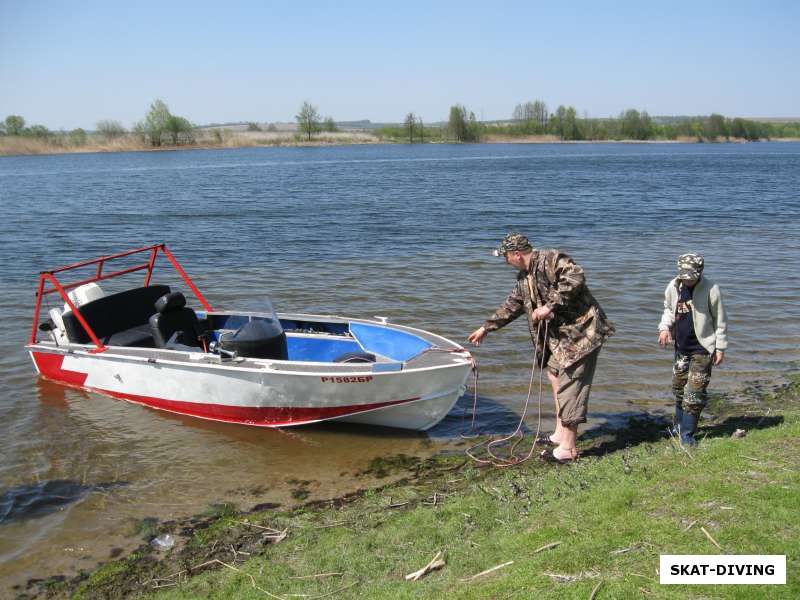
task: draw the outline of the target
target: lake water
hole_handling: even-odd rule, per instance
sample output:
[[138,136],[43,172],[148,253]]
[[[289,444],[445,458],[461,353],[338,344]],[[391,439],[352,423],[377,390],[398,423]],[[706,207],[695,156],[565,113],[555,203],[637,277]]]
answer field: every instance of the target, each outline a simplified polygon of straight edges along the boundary
[[[140,542],[133,523],[142,518],[170,519],[201,512],[214,503],[231,502],[244,509],[265,502],[291,503],[291,490],[303,485],[312,498],[330,497],[364,484],[358,475],[376,457],[402,453],[422,456],[458,447],[466,397],[443,423],[426,435],[334,424],[278,431],[212,423],[167,414],[39,380],[23,347],[29,333],[38,271],[84,259],[165,240],[215,308],[258,308],[268,295],[279,311],[389,317],[394,322],[430,330],[462,342],[499,305],[514,284],[514,272],[489,252],[509,229],[527,233],[537,247],[561,247],[586,268],[588,283],[619,331],[602,351],[590,404],[590,426],[624,424],[629,415],[664,414],[670,406],[670,352],[659,350],[656,341],[664,287],[674,273],[676,256],[690,250],[706,255],[706,275],[722,285],[730,318],[730,348],[724,365],[712,376],[711,391],[737,403],[746,385],[776,383],[798,367],[800,223],[800,143],[736,145],[646,144],[360,146],[329,148],[278,148],[0,158],[0,256],[2,260],[0,299],[8,343],[0,361],[0,491],[39,484],[45,503],[40,512],[0,523],[0,590],[31,577],[74,572]],[[523,319],[492,335],[475,354],[481,370],[478,428],[495,433],[514,429],[527,393],[530,344]],[[69,480],[73,492],[58,506],[57,492],[42,483]]]

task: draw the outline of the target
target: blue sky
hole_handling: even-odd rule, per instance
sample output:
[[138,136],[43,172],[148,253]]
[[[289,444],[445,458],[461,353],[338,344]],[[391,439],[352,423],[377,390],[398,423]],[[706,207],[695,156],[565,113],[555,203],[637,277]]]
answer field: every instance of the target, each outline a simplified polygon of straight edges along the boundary
[[445,119],[450,105],[461,102],[483,119],[508,119],[517,103],[542,98],[553,111],[558,104],[575,105],[580,115],[609,116],[631,107],[656,115],[695,115],[719,112],[727,116],[763,117],[800,116],[800,1],[729,2],[569,2],[401,2],[291,2],[71,1],[0,0],[0,120],[10,113],[54,129],[92,128],[99,119],[117,119],[127,126],[142,118],[153,98],[163,98],[173,112],[200,124],[231,121],[291,121],[305,99],[336,120],[400,121],[411,110],[430,122]]

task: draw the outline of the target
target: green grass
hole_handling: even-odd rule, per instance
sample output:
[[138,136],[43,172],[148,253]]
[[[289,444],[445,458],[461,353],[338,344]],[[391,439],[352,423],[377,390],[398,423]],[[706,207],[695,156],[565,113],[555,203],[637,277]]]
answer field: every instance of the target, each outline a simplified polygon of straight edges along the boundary
[[[610,444],[607,435],[583,442],[584,458],[574,465],[553,467],[533,459],[513,469],[480,468],[460,455],[417,462],[408,481],[367,491],[336,502],[315,503],[290,511],[236,515],[227,507],[163,560],[156,560],[152,552],[104,566],[81,583],[76,595],[87,598],[154,593],[160,598],[264,598],[268,597],[401,598],[589,598],[597,587],[596,598],[800,598],[798,567],[800,522],[797,518],[800,482],[800,388],[797,382],[779,396],[756,396],[745,414],[724,415],[721,405],[713,407],[718,420],[703,431],[708,437],[690,454],[642,422],[631,422],[627,446]],[[657,571],[660,554],[786,554],[787,586],[660,586]],[[441,550],[447,566],[413,583],[404,576],[426,565]],[[289,533],[276,544],[243,521]],[[413,466],[403,457],[371,465],[377,470]],[[485,576],[465,582],[473,575],[510,561],[514,562]],[[749,430],[744,439],[729,438],[736,426]],[[216,561],[199,569],[191,568],[209,561]],[[722,547],[718,550],[703,529]]]
[[117,581],[131,571],[133,567],[143,555],[137,552],[122,560],[108,563],[93,572],[87,579],[82,582],[70,597],[74,600],[81,600],[98,597],[96,591],[115,587]]
[[[653,442],[565,467],[551,468],[533,461],[513,470],[463,468],[408,487],[387,487],[340,508],[279,515],[265,514],[263,525],[290,529],[286,540],[266,548],[263,554],[235,564],[237,569],[252,575],[257,586],[277,596],[329,594],[339,598],[498,598],[509,597],[588,598],[599,583],[597,598],[687,598],[795,598],[800,596],[800,580],[797,575],[800,526],[797,517],[800,476],[800,421],[795,413],[787,413],[782,423],[749,433],[745,439],[707,438],[691,456],[668,441]],[[727,554],[787,554],[787,586],[660,586],[656,571],[660,554],[721,554],[700,528],[705,528]],[[163,598],[266,598],[244,574],[222,567],[206,572],[161,593]],[[446,552],[447,566],[415,583],[403,577],[425,565],[438,550]],[[515,563],[471,582],[460,581],[509,560]],[[344,575],[314,579],[291,579],[332,571]],[[533,551],[555,541],[561,544],[537,554]],[[394,509],[387,506],[408,501],[408,505]]]

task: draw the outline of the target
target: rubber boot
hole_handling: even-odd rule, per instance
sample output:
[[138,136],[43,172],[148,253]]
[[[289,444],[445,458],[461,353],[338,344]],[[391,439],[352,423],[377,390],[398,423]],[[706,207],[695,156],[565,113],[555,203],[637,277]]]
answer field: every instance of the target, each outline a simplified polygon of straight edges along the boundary
[[681,420],[679,426],[681,443],[687,446],[696,446],[697,444],[694,435],[696,431],[699,418],[699,415],[695,415],[689,412],[682,412]]
[[682,401],[678,400],[675,404],[675,414],[674,414],[672,431],[675,436],[679,436],[680,432],[680,425],[683,415]]

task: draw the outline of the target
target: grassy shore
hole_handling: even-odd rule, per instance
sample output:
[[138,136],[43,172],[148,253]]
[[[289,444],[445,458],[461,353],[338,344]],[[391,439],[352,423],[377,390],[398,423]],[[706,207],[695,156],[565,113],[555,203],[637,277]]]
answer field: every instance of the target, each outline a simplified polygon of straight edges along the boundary
[[[290,132],[261,132],[229,131],[225,130],[215,134],[206,130],[199,135],[194,143],[175,145],[165,144],[155,147],[133,135],[108,140],[100,137],[91,136],[86,143],[78,145],[72,144],[65,138],[37,138],[14,136],[0,136],[0,156],[41,155],[79,153],[142,152],[255,147],[306,147],[372,144],[398,144],[407,143],[407,138],[394,137],[365,132],[336,132],[316,134],[309,140]],[[563,141],[554,135],[510,135],[488,134],[479,142],[492,144],[501,143],[531,144],[562,143],[566,144],[613,143],[659,144],[666,143],[700,143],[696,137],[681,137],[675,140],[595,140]],[[437,137],[429,139],[425,143],[454,143]],[[744,143],[743,139],[731,138],[720,143]],[[770,140],[779,142],[800,140],[787,138]]]
[[[700,447],[688,451],[664,434],[664,421],[632,421],[626,430],[585,435],[581,442],[583,458],[574,465],[547,465],[534,458],[513,468],[480,467],[460,454],[421,460],[406,457],[373,464],[373,471],[407,470],[403,482],[289,510],[272,510],[243,514],[224,508],[217,516],[160,525],[158,532],[170,532],[178,541],[173,549],[160,553],[146,544],[130,557],[107,564],[89,575],[72,581],[50,581],[28,591],[33,594],[87,598],[113,598],[156,594],[157,598],[323,598],[795,598],[800,596],[800,522],[797,518],[800,483],[800,378],[776,393],[752,392],[752,404],[731,409],[720,404],[707,409],[715,417],[700,430]],[[660,554],[786,554],[787,586],[661,586],[657,571]],[[406,581],[405,576],[427,565],[440,552],[445,565],[416,581]],[[730,437],[737,428],[747,430],[744,438]]]
[[351,132],[336,132],[316,134],[309,140],[290,132],[251,132],[222,130],[217,133],[206,131],[199,133],[194,143],[175,145],[164,144],[156,147],[134,135],[127,135],[113,139],[105,139],[99,136],[90,136],[86,143],[78,145],[72,144],[65,138],[36,138],[16,136],[0,136],[0,156],[82,153],[174,151],[179,150],[260,147],[291,147],[345,145],[380,143],[380,138],[367,133]]

